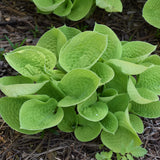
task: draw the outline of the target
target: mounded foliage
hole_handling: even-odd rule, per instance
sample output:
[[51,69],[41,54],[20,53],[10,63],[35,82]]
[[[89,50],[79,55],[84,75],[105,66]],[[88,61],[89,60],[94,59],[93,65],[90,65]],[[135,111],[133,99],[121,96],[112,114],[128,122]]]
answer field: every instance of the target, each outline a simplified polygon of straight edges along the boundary
[[[80,141],[85,142],[93,140],[100,135],[103,144],[114,152],[126,155],[125,153],[131,154],[136,157],[142,156],[147,152],[139,146],[142,143],[137,133],[143,133],[144,126],[139,116],[151,118],[155,118],[160,117],[160,104],[158,96],[160,95],[160,68],[159,57],[156,55],[150,55],[157,47],[145,42],[136,41],[134,42],[128,42],[123,45],[114,32],[107,26],[96,24],[93,31],[80,32],[79,30],[65,26],[58,28],[53,28],[44,34],[39,40],[36,46],[29,46],[21,47],[5,55],[5,58],[8,62],[20,75],[11,77],[4,77],[0,78],[0,89],[7,96],[0,99],[0,113],[5,122],[12,128],[19,132],[27,134],[35,134],[51,127],[57,126],[62,132],[74,132],[76,138]],[[57,4],[61,2],[57,0]]]

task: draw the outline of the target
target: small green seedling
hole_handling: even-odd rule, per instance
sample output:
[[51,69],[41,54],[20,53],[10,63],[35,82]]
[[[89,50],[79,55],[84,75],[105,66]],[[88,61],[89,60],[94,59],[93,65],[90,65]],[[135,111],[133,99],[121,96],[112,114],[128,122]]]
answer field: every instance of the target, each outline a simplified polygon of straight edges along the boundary
[[64,17],[73,21],[76,21],[81,19],[87,16],[91,11],[92,13],[93,7],[94,9],[96,5],[97,6],[104,9],[108,12],[122,12],[122,5],[121,0],[53,0],[55,1],[49,0],[33,0],[34,3],[38,9],[38,12],[43,14],[47,14],[54,13],[54,14],[59,16]]
[[153,26],[160,29],[160,1],[158,0],[147,0],[147,1],[144,6],[143,11],[143,16],[146,21]]
[[[46,129],[56,126],[63,132],[74,132],[75,137],[82,142],[87,142],[92,140],[100,135],[101,140],[104,145],[112,151],[119,154],[121,159],[128,159],[132,160],[132,157],[140,157],[146,155],[146,150],[140,147],[142,143],[138,135],[143,133],[144,128],[143,123],[139,116],[149,118],[155,118],[160,117],[160,103],[158,95],[160,95],[160,59],[158,55],[150,55],[157,47],[148,43],[139,41],[125,42],[121,42],[113,31],[105,25],[95,24],[94,31],[86,31],[82,32],[77,29],[65,26],[58,28],[53,28],[44,34],[39,40],[36,46],[26,46],[20,47],[6,54],[5,58],[12,68],[14,68],[20,75],[0,78],[0,89],[7,96],[0,99],[0,113],[5,122],[16,131],[27,134],[35,134],[41,132]],[[111,159],[111,152],[107,153],[96,154],[97,159]]]

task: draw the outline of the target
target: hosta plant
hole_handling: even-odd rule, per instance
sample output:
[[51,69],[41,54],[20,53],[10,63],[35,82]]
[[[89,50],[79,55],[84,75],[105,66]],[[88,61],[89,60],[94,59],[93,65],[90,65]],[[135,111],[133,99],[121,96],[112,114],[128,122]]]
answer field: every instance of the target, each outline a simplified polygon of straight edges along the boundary
[[144,6],[143,11],[143,16],[147,22],[155,27],[160,29],[160,0],[147,0],[147,1]]
[[48,14],[53,13],[56,15],[63,17],[67,17],[69,19],[73,21],[76,21],[81,19],[88,15],[93,9],[94,11],[95,6],[97,6],[104,9],[108,12],[121,12],[122,10],[122,5],[121,0],[32,0],[38,9],[39,12],[44,14]]
[[[77,29],[65,26],[58,28],[54,28],[45,33],[39,40],[36,46],[25,46],[18,48],[13,51],[6,54],[5,58],[10,65],[19,73],[19,75],[0,78],[0,89],[7,96],[0,99],[0,113],[5,122],[16,131],[27,134],[35,134],[49,128],[56,126],[63,132],[74,132],[75,137],[80,141],[87,142],[92,140],[99,136],[103,144],[118,155],[118,159],[129,157],[138,157],[142,156],[146,153],[145,149],[141,148],[142,143],[138,135],[143,133],[144,128],[143,123],[139,116],[151,118],[156,118],[160,116],[160,104],[158,95],[160,95],[160,58],[156,55],[150,55],[157,47],[148,43],[139,41],[127,42],[125,41],[121,42],[113,31],[109,27],[95,23],[94,31],[89,31],[81,32]],[[108,159],[110,159],[109,155],[104,153],[97,157],[109,156]]]

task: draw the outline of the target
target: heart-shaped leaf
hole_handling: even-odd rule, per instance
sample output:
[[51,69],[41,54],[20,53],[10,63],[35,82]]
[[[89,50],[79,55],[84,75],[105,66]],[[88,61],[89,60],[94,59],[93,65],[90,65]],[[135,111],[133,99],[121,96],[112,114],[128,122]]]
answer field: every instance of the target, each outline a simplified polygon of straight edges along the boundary
[[59,62],[63,69],[67,71],[67,72],[77,68],[90,68],[97,62],[104,52],[107,46],[107,39],[108,39],[106,35],[104,35],[94,32],[89,31],[85,31],[85,32],[80,33],[73,38],[64,45],[60,52]]
[[34,99],[29,100],[24,103],[23,104],[20,110],[20,124],[21,128],[31,130],[41,130],[55,126],[60,123],[63,118],[64,115],[63,110],[62,108],[57,108],[57,102],[53,98],[45,102],[44,102]]

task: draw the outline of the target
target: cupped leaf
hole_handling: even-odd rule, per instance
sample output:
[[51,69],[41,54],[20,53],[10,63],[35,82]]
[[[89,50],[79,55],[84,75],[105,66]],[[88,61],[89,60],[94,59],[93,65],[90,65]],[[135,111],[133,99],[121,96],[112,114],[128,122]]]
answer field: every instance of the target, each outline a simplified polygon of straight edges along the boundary
[[132,78],[129,78],[127,88],[128,93],[131,100],[139,104],[145,104],[150,103],[156,101],[160,100],[159,99],[159,97],[153,92],[147,89],[143,88],[137,88],[137,90],[133,83],[131,79]]
[[123,7],[122,4],[121,0],[96,0],[96,5],[101,8],[103,8],[108,12],[122,12]]
[[147,0],[147,1],[144,6],[143,11],[143,16],[144,18],[147,22],[155,27],[160,29],[160,22],[159,24],[160,18],[160,8],[159,10],[160,6],[160,1],[158,0]]
[[74,131],[77,124],[77,115],[75,111],[75,108],[73,107],[69,107],[67,108],[63,108],[64,114],[63,120],[58,124],[58,127],[61,131],[66,132],[72,132]]
[[104,35],[94,32],[89,31],[85,31],[85,32],[80,33],[73,38],[61,49],[60,53],[59,62],[63,69],[67,71],[67,72],[77,68],[89,68],[91,67],[97,62],[104,52],[107,46],[107,39],[108,39],[106,35]]
[[131,124],[137,133],[141,134],[142,132],[143,134],[144,128],[143,121],[137,116],[133,114],[130,114],[129,117]]
[[118,95],[118,94],[117,90],[116,90],[112,88],[106,88],[102,91],[102,95],[101,93],[99,97],[98,97],[100,101],[107,103],[112,100],[112,99]]
[[70,14],[71,10],[73,5],[71,0],[65,0],[64,2],[55,9],[53,13],[59,16],[66,16]]
[[49,50],[55,54],[58,59],[60,50],[64,44],[65,44],[67,40],[65,35],[60,30],[56,28],[54,28],[48,31],[40,37],[39,42],[38,40],[37,46],[39,46],[45,48]]
[[126,151],[127,149],[127,145],[128,147],[133,140],[133,142],[134,146],[138,146],[142,144],[140,143],[138,139],[137,141],[137,136],[136,136],[131,132],[125,128],[120,126],[119,127],[115,134],[110,133],[103,131],[102,130],[101,136],[101,140],[106,147],[107,147],[114,152],[119,153],[123,152],[121,151]]
[[115,134],[115,133],[118,128],[118,121],[116,117],[113,113],[109,112],[108,112],[107,116],[102,120],[101,119],[100,123],[104,131],[110,133]]
[[19,84],[2,85],[0,83],[0,88],[3,93],[7,96],[11,97],[15,97],[23,95],[33,94],[35,93],[43,87],[47,82],[46,80],[45,82],[39,83]]
[[5,122],[12,128],[17,131],[25,134],[35,134],[39,132],[41,132],[41,130],[29,131],[30,130],[21,129],[20,126],[19,117],[19,113],[20,109],[24,102],[25,102],[30,99],[26,98],[22,97],[24,98],[19,97],[17,98],[7,97],[3,97],[5,98],[0,98],[0,114]]
[[97,74],[101,79],[101,81],[100,85],[105,85],[103,84],[107,83],[112,80],[114,76],[114,72],[112,68],[106,64],[104,63],[98,62],[90,69]]
[[59,27],[59,30],[62,31],[65,36],[66,36],[67,40],[71,39],[72,38],[78,34],[82,32],[81,31],[75,28],[66,26],[66,25]]
[[94,31],[101,33],[105,35],[108,35],[108,46],[102,57],[104,60],[113,59],[111,58],[115,59],[113,58],[119,59],[121,57],[122,51],[122,46],[120,41],[115,33],[108,27],[104,25],[98,24],[96,22],[94,29]]
[[116,67],[123,73],[129,75],[136,75],[141,73],[148,69],[149,68],[143,65],[133,63],[122,60],[114,59],[112,59],[108,61],[108,63]]
[[94,139],[100,134],[101,128],[100,124],[97,122],[92,122],[85,119],[78,115],[78,124],[74,132],[75,136],[78,140],[82,142],[86,142],[90,141]]
[[31,50],[37,52],[37,51],[44,55],[45,57],[45,66],[46,70],[53,70],[53,69],[55,66],[57,62],[55,54],[49,50],[45,48],[38,46],[24,46],[17,48],[12,52],[11,52],[8,54],[23,50],[26,50],[27,53],[27,50]]
[[79,104],[78,107],[78,111],[81,116],[86,119],[90,121],[97,122],[103,119],[108,113],[108,108],[106,104],[106,103],[98,101],[98,102],[95,103],[91,105],[86,105],[86,103]]
[[22,106],[20,110],[20,124],[21,128],[31,130],[41,130],[55,126],[60,123],[63,118],[64,115],[63,110],[62,108],[57,108],[57,104],[56,100],[52,98],[53,99],[48,100],[47,102],[43,102],[36,99],[32,99],[28,101],[25,102]]
[[120,94],[118,95],[113,99],[109,102],[107,103],[109,110],[110,111],[114,113],[115,112],[121,111],[125,111],[129,103],[129,98],[128,94],[124,93],[125,94]]
[[50,12],[57,8],[60,4],[61,4],[66,0],[53,0],[55,1],[51,0],[44,0],[46,1],[42,0],[33,0],[33,1],[39,10],[43,12]]
[[100,80],[98,76],[93,72],[89,70],[83,69],[75,69],[66,74],[62,79],[59,84],[60,89],[65,93],[66,97],[64,97],[60,102],[59,100],[58,106],[62,107],[66,107],[73,106],[82,102],[89,98],[96,90],[98,87]]
[[146,71],[139,75],[138,81],[136,86],[139,88],[146,88],[152,91],[158,95],[160,95],[160,73],[159,75],[160,71],[160,66],[154,66],[150,68],[146,70]]
[[45,69],[45,57],[42,53],[38,51],[28,50],[19,50],[21,51],[12,52],[14,53],[5,55],[5,58],[12,68],[13,68],[21,74],[26,77],[28,77],[32,79],[37,80],[37,76],[38,76],[38,80],[40,76],[44,75]]
[[33,99],[37,99],[44,102],[46,102],[51,98],[49,96],[45,95],[35,94],[37,95],[29,95],[19,96],[23,98]]
[[122,59],[123,59],[137,63],[141,62],[142,61],[146,58],[154,51],[155,51],[155,50],[157,46],[152,45],[148,43],[140,41],[132,41],[134,42],[129,42],[123,45],[122,50]]
[[89,12],[93,4],[93,0],[74,0],[73,5],[71,12],[67,17],[69,19],[73,21],[77,21],[85,17]]
[[156,101],[158,102],[154,102],[147,104],[138,104],[134,102],[132,102],[132,106],[131,111],[136,114],[143,117],[148,118],[156,118],[160,117],[160,101]]

